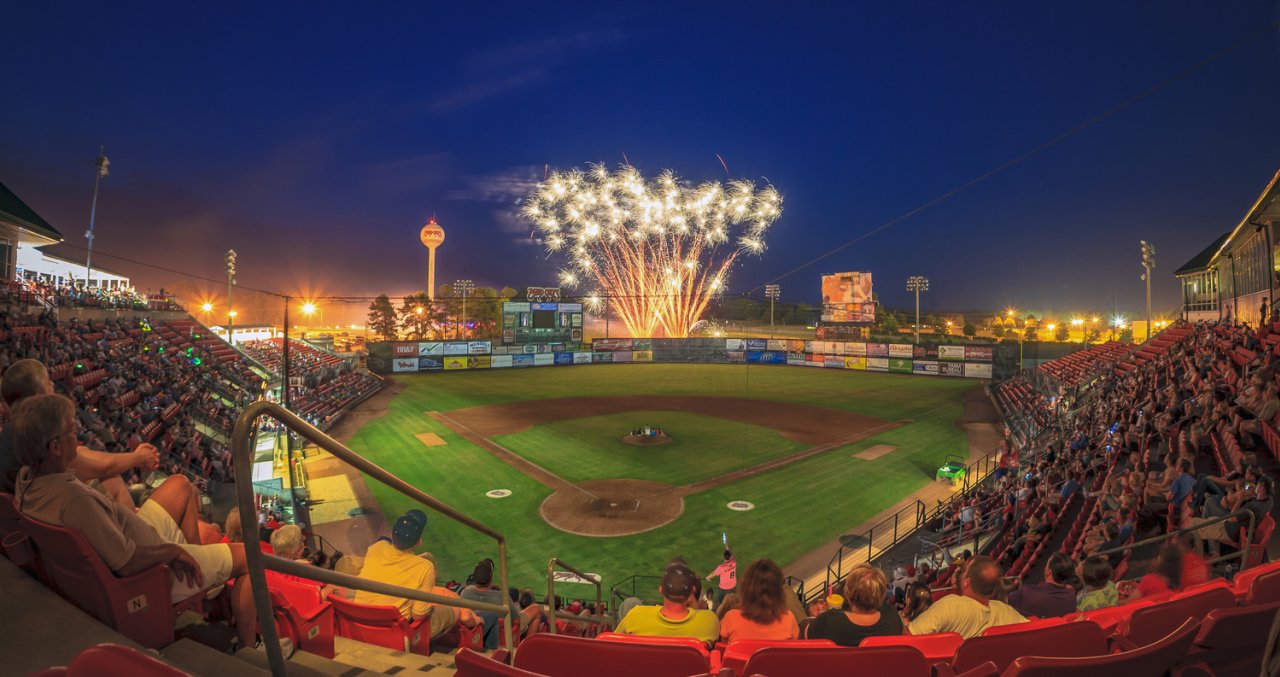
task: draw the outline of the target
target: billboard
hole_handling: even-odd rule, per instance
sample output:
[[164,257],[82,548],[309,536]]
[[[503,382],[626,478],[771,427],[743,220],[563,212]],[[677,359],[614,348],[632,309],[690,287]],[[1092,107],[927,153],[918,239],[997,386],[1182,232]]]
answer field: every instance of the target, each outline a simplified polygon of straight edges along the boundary
[[899,358],[909,358],[913,357],[913,346],[908,344],[889,344],[889,356]]
[[965,346],[940,345],[938,348],[938,355],[940,360],[946,360],[963,361],[965,358]]
[[398,343],[391,343],[391,353],[393,357],[407,357],[411,356],[416,357],[419,353],[417,343]]
[[632,362],[653,362],[653,350],[632,350]]
[[938,375],[939,371],[939,365],[937,361],[927,360],[920,360],[918,359],[913,361],[913,373],[927,375]]
[[554,364],[554,353],[539,353],[534,355],[533,356],[533,364],[536,366],[548,366]]
[[392,372],[416,372],[419,368],[419,361],[417,357],[407,358],[396,357],[392,361]]
[[939,374],[943,376],[964,376],[964,364],[960,363],[939,362]]
[[888,344],[876,343],[868,343],[866,346],[866,354],[870,357],[889,357],[889,348]]
[[592,362],[592,353],[587,351],[582,351],[573,353],[574,357],[573,362],[575,364],[588,364]]
[[613,352],[613,362],[618,363],[628,363],[632,361],[633,354],[633,350],[617,350]]
[[523,353],[521,354],[512,355],[512,366],[517,368],[522,367],[530,367],[534,366],[534,362],[535,354]]
[[965,357],[966,361],[992,362],[993,357],[993,351],[991,346],[965,346]]
[[797,366],[804,366],[806,363],[806,359],[804,353],[800,352],[788,352],[786,355],[786,361],[788,365]]
[[836,356],[826,356],[824,359],[823,366],[831,368],[845,368],[845,358]]
[[469,355],[476,355],[489,354],[491,351],[492,345],[490,341],[470,341],[467,347]]
[[966,363],[964,375],[969,378],[973,378],[988,379],[992,378],[992,365],[988,363]]
[[889,358],[885,357],[867,357],[867,371],[878,371],[887,372],[889,369]]
[[767,339],[767,350],[772,351],[785,352],[788,350],[787,345],[787,341],[783,339]]
[[592,363],[609,363],[613,362],[613,353],[609,352],[592,352]]
[[468,369],[487,369],[492,367],[491,356],[487,355],[482,355],[478,356],[469,356],[467,361]]
[[469,344],[465,342],[452,342],[444,344],[444,355],[449,356],[464,356],[468,354],[468,348]]
[[512,367],[513,355],[495,355],[491,357],[491,368],[508,368]]
[[553,354],[554,360],[554,364],[559,365],[572,365],[574,362],[574,354],[570,352],[557,352]]
[[867,355],[867,344],[862,342],[848,342],[844,344],[844,354],[850,356],[863,356]]
[[846,369],[863,370],[867,368],[865,357],[844,357],[844,365]]
[[632,339],[594,339],[592,342],[592,350],[598,352],[609,352],[623,350],[631,350],[633,345]]
[[422,357],[418,358],[419,366],[419,371],[439,371],[443,370],[443,357],[433,356],[431,357]]
[[426,357],[443,356],[443,344],[439,342],[422,342],[418,344],[418,353],[419,357]]
[[904,358],[890,358],[888,367],[890,372],[897,373],[904,373],[909,374],[913,372],[912,360]]
[[821,284],[823,301],[821,318],[822,322],[843,323],[874,323],[874,303],[872,293],[872,276],[870,272],[845,272],[823,275]]

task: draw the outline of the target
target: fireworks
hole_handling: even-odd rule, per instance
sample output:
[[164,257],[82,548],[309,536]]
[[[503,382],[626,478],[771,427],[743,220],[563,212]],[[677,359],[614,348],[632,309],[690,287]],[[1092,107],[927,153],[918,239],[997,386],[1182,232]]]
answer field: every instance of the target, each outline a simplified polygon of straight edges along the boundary
[[760,254],[765,248],[764,234],[781,213],[781,197],[771,185],[758,190],[750,181],[708,182],[694,187],[681,183],[670,170],[663,172],[654,182],[647,182],[637,170],[626,165],[611,173],[602,164],[585,171],[552,172],[525,201],[523,215],[534,225],[550,252],[566,254],[570,262],[560,273],[560,284],[571,288],[593,283],[597,289],[589,296],[609,305],[634,337],[652,337],[660,329],[669,337],[687,337],[711,300],[726,289],[728,271],[741,253]]

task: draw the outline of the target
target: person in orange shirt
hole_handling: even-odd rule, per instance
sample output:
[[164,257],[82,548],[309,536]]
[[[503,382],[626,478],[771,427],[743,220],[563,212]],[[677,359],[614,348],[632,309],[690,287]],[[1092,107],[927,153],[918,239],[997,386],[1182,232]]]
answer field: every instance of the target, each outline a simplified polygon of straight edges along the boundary
[[795,639],[799,638],[799,626],[794,616],[788,611],[783,595],[787,594],[781,569],[770,559],[761,559],[752,563],[741,578],[738,591],[741,601],[740,608],[727,611],[720,625],[720,639],[728,642],[740,639],[780,640]]

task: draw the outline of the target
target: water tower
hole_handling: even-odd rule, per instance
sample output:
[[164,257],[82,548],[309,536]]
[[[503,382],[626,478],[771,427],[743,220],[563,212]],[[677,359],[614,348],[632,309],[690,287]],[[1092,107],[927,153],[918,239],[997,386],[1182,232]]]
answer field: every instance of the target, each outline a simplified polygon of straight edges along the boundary
[[420,239],[423,245],[429,249],[428,285],[427,292],[430,300],[434,301],[435,293],[435,272],[436,250],[445,240],[445,231],[436,221],[434,217],[420,230]]

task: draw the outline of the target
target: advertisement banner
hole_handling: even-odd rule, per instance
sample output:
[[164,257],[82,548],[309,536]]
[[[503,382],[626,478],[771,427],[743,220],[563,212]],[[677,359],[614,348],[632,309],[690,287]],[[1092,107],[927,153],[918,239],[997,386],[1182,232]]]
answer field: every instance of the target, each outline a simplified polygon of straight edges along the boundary
[[991,346],[965,346],[965,361],[991,362],[993,358],[993,350]]
[[590,364],[592,361],[592,352],[574,352],[574,364]]
[[633,351],[653,351],[653,339],[649,338],[638,338],[633,340],[633,344],[632,347]]
[[513,355],[496,355],[491,357],[491,368],[508,368],[512,367]]
[[492,347],[491,342],[486,340],[487,341],[472,341],[468,343],[468,355],[490,354]]
[[889,344],[889,356],[899,358],[909,358],[913,357],[913,346],[909,344]]
[[633,354],[631,350],[618,350],[613,353],[614,355],[613,362],[618,363],[628,363],[633,361]]
[[904,373],[909,374],[913,372],[912,359],[902,358],[889,358],[889,371],[893,373]]
[[844,356],[848,354],[846,351],[846,343],[842,342],[834,342],[831,347],[832,347],[831,354],[840,356]]
[[786,358],[787,365],[798,366],[804,366],[806,363],[806,358],[804,353],[800,352],[788,352]]
[[592,363],[611,363],[613,360],[613,352],[592,352]]
[[837,356],[825,356],[824,361],[824,367],[831,368],[844,368],[844,362],[846,358]]
[[746,350],[753,351],[762,351],[767,349],[768,345],[768,339],[761,339],[749,338],[745,340],[746,344]]
[[864,357],[844,357],[844,367],[847,369],[862,370],[866,370],[867,366],[867,359]]
[[882,371],[887,372],[889,369],[889,359],[886,357],[867,357],[867,371]]
[[554,353],[540,353],[534,355],[534,366],[550,366],[554,364]]
[[524,353],[511,356],[512,360],[512,367],[518,368],[525,367],[534,367],[534,362],[535,354]]
[[938,348],[938,355],[940,360],[948,360],[963,361],[965,358],[965,346],[940,345]]
[[521,312],[530,312],[530,304],[527,302],[504,302],[503,307],[504,313],[508,312],[512,313]]
[[468,355],[468,343],[464,342],[452,342],[444,344],[444,355],[449,356]]
[[559,303],[559,312],[582,313],[583,308],[581,303]]
[[[823,300],[822,321],[835,323],[868,322],[874,321],[874,306],[872,294],[872,275],[868,272],[845,272],[822,276],[821,287]],[[866,306],[871,308],[870,317],[866,317]]]
[[394,357],[418,357],[418,345],[415,343],[403,343],[397,342],[391,344],[391,355]]
[[867,356],[867,344],[864,342],[845,342],[845,354],[848,356]]
[[611,352],[621,350],[631,350],[633,343],[632,339],[594,339],[592,342],[592,350],[595,352]]
[[788,339],[786,342],[786,351],[789,352],[801,353],[805,352],[807,343],[806,341],[797,339]]
[[939,371],[938,361],[928,360],[920,360],[918,359],[913,362],[913,373],[927,375],[938,375]]
[[820,355],[806,354],[806,359],[805,366],[810,367],[818,367],[820,368],[825,366],[825,357]]
[[785,353],[766,351],[747,351],[745,360],[749,363],[772,364],[786,364],[786,358]]
[[959,377],[964,376],[964,365],[961,363],[939,362],[939,374],[943,376],[954,376]]
[[492,364],[490,355],[485,355],[481,356],[468,356],[468,369],[490,369]]
[[444,359],[444,371],[460,370],[464,370],[468,368],[468,358],[465,356],[446,356]]
[[632,353],[632,362],[653,362],[653,350],[634,350]]
[[420,342],[418,345],[418,356],[422,357],[443,356],[443,344],[439,342]]
[[889,348],[888,344],[876,343],[866,343],[866,353],[868,357],[888,357],[889,353]]
[[784,352],[788,351],[787,341],[783,339],[767,339],[767,350],[771,351]]
[[728,362],[737,363],[741,363],[745,362],[745,351],[739,350],[728,350],[726,353],[726,358]]
[[439,371],[443,370],[443,357],[418,357],[419,368],[418,366],[419,371]]
[[992,378],[992,365],[988,363],[965,363],[964,375],[969,378],[989,379]]
[[574,364],[574,360],[573,353],[569,352],[559,352],[553,353],[554,363],[556,365],[570,365]]
[[817,354],[822,352],[821,347],[821,341],[805,340],[804,345],[803,352],[813,354]]
[[411,358],[394,358],[392,361],[392,372],[417,372],[419,367],[419,361],[417,357]]

